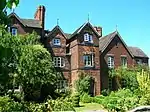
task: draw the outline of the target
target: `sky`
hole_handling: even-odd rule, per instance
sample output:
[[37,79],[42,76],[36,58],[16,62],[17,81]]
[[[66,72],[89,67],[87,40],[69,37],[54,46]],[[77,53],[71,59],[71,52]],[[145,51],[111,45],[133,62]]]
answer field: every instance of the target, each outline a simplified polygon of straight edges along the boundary
[[150,46],[149,48],[150,42],[150,0],[20,0],[19,6],[15,9],[15,13],[21,18],[33,18],[36,10],[39,5],[43,5],[46,7],[45,24],[45,29],[52,30],[57,24],[57,19],[59,19],[59,25],[65,33],[72,33],[83,24],[88,21],[88,16],[89,14],[89,19],[92,25],[101,26],[103,29],[103,35],[104,35],[108,34],[116,30],[116,26],[117,24],[117,29],[121,36],[128,46],[135,46],[141,48],[150,58]]

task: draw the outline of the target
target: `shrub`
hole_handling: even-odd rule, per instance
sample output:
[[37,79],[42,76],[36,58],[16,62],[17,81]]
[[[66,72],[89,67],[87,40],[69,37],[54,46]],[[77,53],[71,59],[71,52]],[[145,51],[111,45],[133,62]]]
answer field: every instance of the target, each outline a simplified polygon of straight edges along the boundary
[[51,107],[45,107],[47,106],[43,103],[32,103],[28,104],[28,106],[29,112],[42,112],[51,111]]
[[81,102],[85,103],[89,103],[93,102],[93,97],[92,97],[86,93],[84,93],[81,97]]
[[72,103],[74,107],[79,107],[80,97],[81,96],[77,93],[75,93],[72,97]]
[[56,100],[48,100],[47,102],[49,111],[51,108],[53,112],[54,111],[75,111],[75,109],[74,109],[72,104],[71,103],[66,101],[67,100],[62,99],[58,99]]
[[129,110],[129,109],[134,107],[138,105],[138,98],[137,96],[132,93],[134,92],[132,92],[128,89],[122,89],[120,90],[116,91],[118,92],[111,92],[111,93],[110,95],[105,97],[102,102],[103,106],[109,110],[112,111],[116,110],[114,111],[121,111],[123,112]]
[[81,95],[85,93],[89,93],[89,90],[91,78],[90,75],[89,75],[85,73],[81,72],[79,75],[79,79],[75,81],[75,88],[77,92]]
[[108,96],[110,94],[110,90],[109,89],[105,89],[101,91],[101,94],[104,96]]
[[93,98],[93,102],[96,103],[102,104],[103,100],[104,100],[105,96],[101,95],[100,96],[96,96]]
[[28,109],[24,104],[13,101],[13,100],[6,96],[2,97],[0,97],[0,112],[7,112],[20,111],[26,111]]

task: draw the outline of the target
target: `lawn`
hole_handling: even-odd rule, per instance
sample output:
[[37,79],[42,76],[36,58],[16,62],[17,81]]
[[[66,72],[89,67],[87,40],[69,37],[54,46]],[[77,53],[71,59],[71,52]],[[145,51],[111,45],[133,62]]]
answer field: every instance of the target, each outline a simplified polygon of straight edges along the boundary
[[104,110],[101,112],[107,112],[107,110],[103,108],[103,106],[99,104],[95,103],[80,103],[80,107],[77,107],[75,108],[76,112],[87,112],[85,111],[89,112],[91,110]]

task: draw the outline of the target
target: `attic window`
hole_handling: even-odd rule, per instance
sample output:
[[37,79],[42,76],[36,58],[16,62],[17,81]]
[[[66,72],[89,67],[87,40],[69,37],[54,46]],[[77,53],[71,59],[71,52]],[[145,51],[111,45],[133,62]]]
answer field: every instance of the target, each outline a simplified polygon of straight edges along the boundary
[[60,44],[60,39],[58,38],[54,38],[53,41],[53,45],[60,46],[61,42]]
[[93,43],[93,36],[91,34],[87,33],[85,33],[84,36],[84,41],[89,43]]

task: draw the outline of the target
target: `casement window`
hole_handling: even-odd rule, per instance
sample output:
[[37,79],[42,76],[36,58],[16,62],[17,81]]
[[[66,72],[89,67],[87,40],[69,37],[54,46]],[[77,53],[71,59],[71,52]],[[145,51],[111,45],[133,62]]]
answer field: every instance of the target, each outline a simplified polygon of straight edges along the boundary
[[68,84],[67,80],[59,80],[57,83],[57,88],[59,91],[60,92],[65,92],[67,90]]
[[17,36],[17,28],[13,27],[11,29],[11,34],[15,36],[16,34]]
[[53,41],[53,45],[58,46],[62,45],[61,44],[60,39],[58,38],[54,38]]
[[136,60],[136,64],[141,65],[142,63],[142,59],[136,59],[135,62]]
[[54,62],[54,66],[57,67],[64,67],[65,65],[64,58],[62,57],[55,57],[53,58]]
[[88,33],[85,33],[84,36],[84,41],[89,43],[93,43],[93,36]]
[[127,57],[121,57],[121,66],[123,67],[127,67]]
[[112,56],[108,56],[107,59],[107,63],[109,68],[114,68],[114,57]]
[[93,62],[94,58],[93,60],[94,57],[93,54],[86,54],[88,55],[84,55],[83,58],[84,63],[85,67],[92,67],[94,64],[94,60]]

